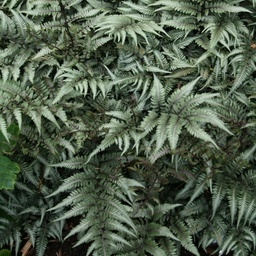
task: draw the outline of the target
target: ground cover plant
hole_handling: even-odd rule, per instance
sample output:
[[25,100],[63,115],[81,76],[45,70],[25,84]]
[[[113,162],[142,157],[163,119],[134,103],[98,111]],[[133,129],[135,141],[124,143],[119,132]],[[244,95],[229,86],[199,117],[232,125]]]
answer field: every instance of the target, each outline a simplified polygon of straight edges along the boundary
[[[214,245],[215,254],[256,255],[256,153],[256,112],[256,75],[255,0],[126,0],[86,0],[0,0],[0,9],[0,213],[0,250],[11,249],[14,255],[19,255],[22,246],[24,256],[33,247],[37,256],[45,256],[47,246],[53,239],[62,242],[71,238],[75,240],[75,246],[84,246],[83,255],[108,256],[181,255],[186,251],[194,255],[200,255],[199,249],[206,251]],[[28,244],[28,250],[24,253],[24,243]],[[73,226],[68,225],[72,219],[76,220]]]

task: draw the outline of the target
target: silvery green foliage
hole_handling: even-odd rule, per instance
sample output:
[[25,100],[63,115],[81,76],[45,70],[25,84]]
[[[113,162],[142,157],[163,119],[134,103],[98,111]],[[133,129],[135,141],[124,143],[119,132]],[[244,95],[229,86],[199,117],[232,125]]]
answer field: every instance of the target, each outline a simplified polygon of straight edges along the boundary
[[[252,0],[225,1],[189,0],[141,0],[113,1],[95,0],[81,1],[59,0],[51,1],[13,0],[1,2],[0,17],[0,131],[8,138],[7,127],[14,123],[18,125],[20,132],[19,140],[9,157],[20,165],[21,171],[15,189],[11,191],[0,191],[0,220],[2,224],[0,232],[6,236],[0,242],[0,246],[14,242],[17,255],[21,241],[21,233],[27,233],[39,256],[43,255],[49,238],[53,237],[62,240],[62,224],[71,217],[79,218],[81,224],[73,228],[68,236],[77,235],[77,245],[86,243],[90,245],[85,255],[181,255],[183,249],[200,256],[199,247],[205,249],[213,243],[217,246],[216,252],[232,252],[236,255],[249,255],[254,252],[256,244],[255,237],[255,97],[256,93],[255,70],[256,51],[254,27],[256,2]],[[26,219],[29,211],[33,212],[36,219]],[[22,208],[17,205],[17,198],[22,198]],[[31,202],[38,196],[37,204],[32,207]],[[95,223],[91,222],[95,215],[99,218]],[[7,231],[11,221],[13,227]]]

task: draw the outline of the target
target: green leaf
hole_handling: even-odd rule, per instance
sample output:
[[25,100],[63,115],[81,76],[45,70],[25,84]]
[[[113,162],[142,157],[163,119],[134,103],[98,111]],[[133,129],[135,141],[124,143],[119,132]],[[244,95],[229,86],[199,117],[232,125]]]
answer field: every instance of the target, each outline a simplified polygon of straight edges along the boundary
[[16,176],[17,174],[20,170],[18,164],[13,162],[8,158],[6,156],[0,155],[0,189],[13,189],[14,187]]
[[18,126],[13,124],[14,125],[10,125],[7,129],[7,132],[10,136],[11,134],[9,141],[7,141],[4,135],[0,132],[0,153],[1,155],[1,151],[7,153],[7,152],[10,153],[13,149],[15,146],[17,142],[18,134],[19,136],[19,131]]
[[7,249],[4,249],[0,251],[0,256],[11,256],[11,251]]

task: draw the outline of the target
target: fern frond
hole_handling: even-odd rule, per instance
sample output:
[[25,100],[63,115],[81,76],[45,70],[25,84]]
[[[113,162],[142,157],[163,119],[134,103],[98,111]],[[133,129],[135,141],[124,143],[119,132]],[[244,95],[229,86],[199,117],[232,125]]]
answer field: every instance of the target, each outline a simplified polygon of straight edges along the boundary
[[47,237],[47,233],[46,229],[41,229],[40,231],[40,235],[38,237],[36,241],[37,255],[38,256],[43,256],[45,253],[46,248],[48,240]]
[[161,25],[168,26],[170,26],[176,29],[178,29],[186,31],[190,31],[196,29],[197,29],[196,23],[196,19],[190,16],[186,16],[182,17],[173,16],[172,19],[168,19],[161,22]]
[[151,103],[153,107],[156,111],[161,109],[161,106],[163,106],[165,101],[165,93],[164,88],[157,76],[154,75],[153,88],[152,86],[151,93]]
[[210,12],[220,13],[227,12],[236,13],[245,12],[249,12],[251,11],[241,6],[229,5],[231,4],[223,3],[207,3],[207,7],[212,11]]
[[40,51],[34,55],[32,59],[35,60],[41,60],[39,59],[43,58],[48,55],[56,51],[56,49],[52,48],[54,49],[51,49],[47,46],[43,47],[45,48],[40,49]]
[[218,148],[217,144],[214,141],[209,134],[204,131],[198,124],[194,122],[191,122],[185,126],[187,130],[190,134],[207,142],[211,142],[216,148]]
[[177,145],[182,128],[184,126],[184,122],[182,120],[181,121],[177,115],[171,115],[168,126],[168,138],[171,149],[175,149]]
[[153,21],[147,22],[134,22],[134,20],[129,17],[125,15],[112,15],[107,17],[102,20],[100,25],[98,25],[98,31],[102,31],[101,30],[105,31],[105,34],[109,35],[113,35],[117,42],[121,42],[123,44],[125,43],[127,35],[129,35],[133,40],[136,46],[138,41],[137,34],[143,37],[147,43],[149,43],[145,32],[151,33],[160,36],[159,32],[164,32],[164,30]]
[[60,129],[60,127],[55,117],[51,111],[50,111],[48,107],[44,106],[45,107],[41,108],[41,113],[42,115],[53,123]]
[[177,236],[180,240],[181,241],[181,245],[188,251],[197,256],[199,256],[200,255],[197,249],[193,243],[193,241],[192,237],[189,233],[188,229],[184,223],[180,221],[178,221],[173,227],[173,231],[175,232]]
[[163,5],[164,6],[159,8],[155,11],[168,10],[172,10],[179,11],[179,12],[193,15],[197,14],[197,10],[196,8],[197,6],[192,3],[188,3],[185,1],[172,1],[172,2],[165,0],[159,0],[161,1],[157,1],[153,4],[150,5],[153,6]]
[[213,187],[212,202],[212,207],[213,209],[212,214],[212,218],[214,217],[218,208],[221,203],[221,202],[225,195],[225,191],[222,184],[221,183]]
[[9,139],[7,129],[7,124],[5,120],[1,114],[0,117],[0,130],[3,135],[4,135],[5,139],[9,142]]
[[40,135],[41,131],[41,114],[39,112],[32,110],[30,111],[29,111],[28,115],[29,115],[36,126],[39,133]]
[[169,130],[167,132],[167,129],[169,129],[168,123],[169,123],[169,115],[168,115],[165,113],[164,113],[159,117],[157,126],[156,131],[157,138],[156,145],[156,151],[160,150],[164,144],[165,140],[166,140],[168,135],[169,135]]
[[184,97],[186,97],[192,92],[193,88],[197,82],[200,78],[199,76],[198,78],[191,82],[183,86],[182,87],[182,88],[175,91],[168,99],[168,104],[173,105],[178,102]]

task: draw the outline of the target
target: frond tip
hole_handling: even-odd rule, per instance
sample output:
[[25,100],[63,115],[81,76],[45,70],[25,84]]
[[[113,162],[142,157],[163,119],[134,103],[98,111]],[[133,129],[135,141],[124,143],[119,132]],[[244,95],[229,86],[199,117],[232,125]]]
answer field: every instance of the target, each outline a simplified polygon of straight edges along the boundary
[[9,139],[7,129],[7,124],[5,120],[1,114],[0,117],[0,130],[3,135],[4,135],[5,139],[9,142]]

